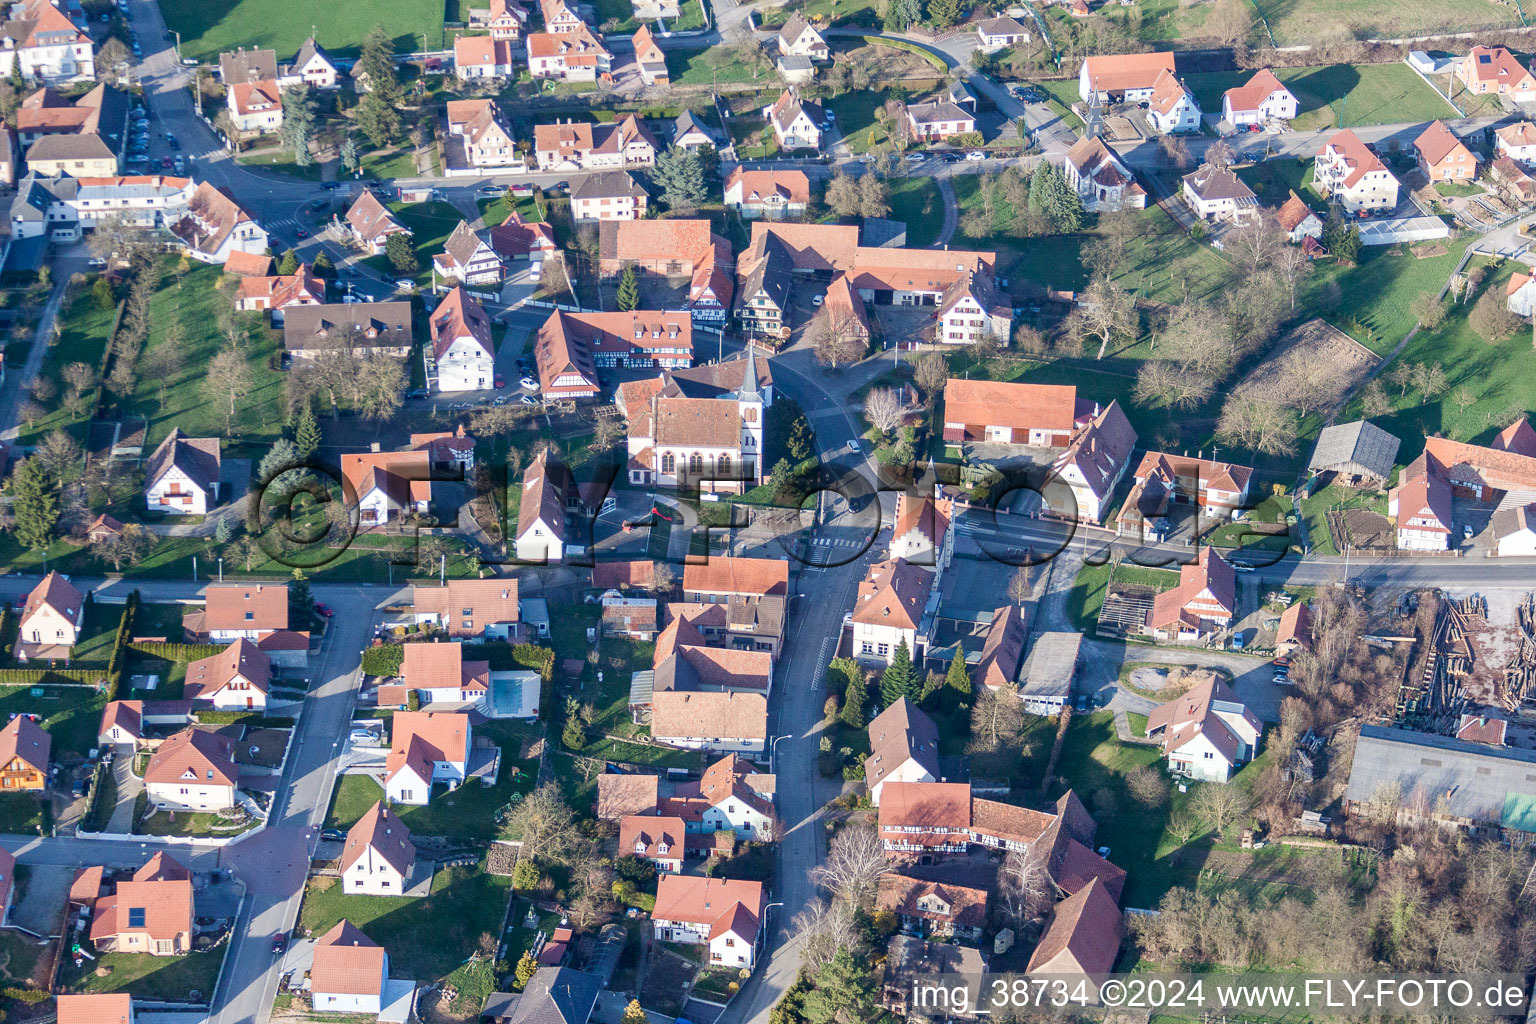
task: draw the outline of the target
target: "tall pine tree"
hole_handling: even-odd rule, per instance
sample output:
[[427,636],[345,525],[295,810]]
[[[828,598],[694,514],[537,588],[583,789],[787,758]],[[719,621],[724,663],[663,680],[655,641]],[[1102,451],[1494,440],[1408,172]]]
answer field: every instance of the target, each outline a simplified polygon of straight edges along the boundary
[[959,692],[967,695],[972,692],[972,681],[966,665],[962,649],[957,645],[955,654],[949,667],[946,678],[947,685]]
[[313,161],[310,148],[314,125],[313,103],[308,85],[302,83],[281,91],[281,101],[283,118],[280,132],[284,142],[293,152],[295,165],[307,168]]
[[839,717],[843,723],[853,728],[864,728],[867,724],[865,713],[868,697],[863,671],[857,671],[849,676],[845,689],[843,706]]
[[852,1021],[875,1021],[883,1016],[877,1001],[878,987],[867,959],[858,957],[845,946],[816,971],[814,987],[804,995],[803,1012],[807,1024],[841,1024]]
[[881,681],[881,696],[884,707],[890,707],[904,696],[916,703],[920,687],[910,656],[910,651],[904,637],[898,645],[891,661],[883,673]]
[[670,210],[692,210],[704,204],[709,197],[705,183],[703,162],[697,153],[685,150],[670,149],[657,157],[653,173],[653,177],[662,191],[662,200]]
[[12,486],[14,533],[18,542],[30,549],[38,550],[48,547],[54,536],[54,528],[60,516],[57,489],[48,478],[47,472],[37,458],[28,458],[19,465],[13,475]]
[[322,438],[319,425],[310,402],[306,400],[300,407],[294,426],[294,439],[300,461],[306,461],[314,456],[320,446]]
[[945,29],[958,23],[962,15],[962,9],[961,0],[928,0],[927,8],[930,26],[939,30]]
[[397,77],[389,35],[382,26],[376,26],[365,39],[359,61],[359,66],[367,89],[357,109],[356,119],[359,127],[375,147],[381,147],[397,140],[400,130],[399,112],[402,90]]
[[640,303],[637,278],[634,266],[625,266],[622,272],[616,295],[616,303],[619,311],[631,311],[637,309]]

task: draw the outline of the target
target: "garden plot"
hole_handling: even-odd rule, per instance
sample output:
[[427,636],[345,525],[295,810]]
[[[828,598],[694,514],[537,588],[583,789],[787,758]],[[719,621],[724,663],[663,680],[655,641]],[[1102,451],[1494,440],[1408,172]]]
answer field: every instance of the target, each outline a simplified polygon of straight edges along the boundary
[[1245,376],[1234,389],[1235,394],[1272,401],[1298,410],[1304,415],[1312,411],[1331,408],[1363,382],[1379,362],[1379,357],[1347,334],[1320,318],[1316,318],[1300,325],[1285,335],[1268,357]]

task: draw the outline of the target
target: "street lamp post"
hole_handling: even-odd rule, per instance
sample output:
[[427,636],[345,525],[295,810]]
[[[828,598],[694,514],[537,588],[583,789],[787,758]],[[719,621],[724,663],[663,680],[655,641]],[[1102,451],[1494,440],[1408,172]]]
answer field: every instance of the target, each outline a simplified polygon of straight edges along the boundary
[[776,765],[776,751],[777,743],[784,739],[791,738],[791,734],[785,734],[774,737],[770,744],[770,770],[772,771]]

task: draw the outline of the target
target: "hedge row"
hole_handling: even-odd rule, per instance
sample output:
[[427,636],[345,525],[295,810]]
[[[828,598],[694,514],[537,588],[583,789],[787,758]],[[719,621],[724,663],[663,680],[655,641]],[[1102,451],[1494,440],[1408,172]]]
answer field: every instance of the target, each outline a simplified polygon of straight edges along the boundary
[[135,652],[177,663],[187,663],[216,655],[227,649],[228,644],[198,644],[179,642],[141,641],[130,641],[126,645]]
[[115,638],[113,648],[108,662],[106,699],[110,702],[117,699],[125,668],[127,642],[133,631],[133,622],[140,603],[139,591],[135,590],[128,595]]
[[361,660],[362,671],[367,675],[382,677],[398,676],[401,670],[404,654],[404,644],[383,644],[366,648],[363,652]]
[[2,668],[0,672],[0,684],[25,685],[77,686],[82,685],[95,687],[106,677],[101,670],[38,668]]
[[200,709],[196,711],[196,718],[200,723],[219,724],[239,724],[257,728],[289,728],[295,725],[296,719],[277,716],[268,716],[252,711],[224,711]]

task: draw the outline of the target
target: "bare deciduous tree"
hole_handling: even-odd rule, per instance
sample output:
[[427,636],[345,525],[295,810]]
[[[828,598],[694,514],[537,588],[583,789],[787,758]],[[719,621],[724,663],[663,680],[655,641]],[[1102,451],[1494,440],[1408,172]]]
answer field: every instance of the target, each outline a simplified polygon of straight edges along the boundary
[[224,414],[226,431],[230,428],[237,413],[239,401],[249,393],[252,383],[252,376],[246,357],[233,347],[223,349],[210,360],[206,368],[202,388],[205,395],[209,400],[221,406]]
[[507,816],[502,831],[504,837],[522,842],[519,859],[535,856],[555,863],[568,863],[583,841],[575,814],[565,802],[557,783],[545,783],[515,805]]
[[867,909],[872,905],[880,877],[887,871],[888,865],[881,842],[874,828],[866,825],[849,825],[838,832],[831,841],[826,861],[813,870],[813,880],[832,892],[836,898],[849,904]]
[[819,897],[810,901],[793,920],[794,931],[801,943],[800,953],[804,967],[813,973],[830,960],[841,949],[851,948],[859,939],[851,906],[841,901],[829,901]]
[[1022,929],[1052,906],[1055,896],[1055,886],[1049,875],[1045,852],[1036,844],[1025,850],[1011,850],[1005,858],[998,874],[998,890],[1003,916],[1016,931]]
[[942,354],[935,352],[925,356],[916,364],[914,377],[915,381],[924,394],[928,402],[932,404],[947,382],[949,374],[948,362]]
[[1266,217],[1260,216],[1252,218],[1229,234],[1223,243],[1225,251],[1230,252],[1244,263],[1248,272],[1252,274],[1269,265],[1286,242],[1276,225]]
[[867,338],[858,319],[850,314],[836,315],[827,309],[816,318],[812,325],[814,350],[818,361],[835,369],[841,364],[853,362],[863,355],[867,346]]
[[91,543],[90,550],[98,558],[112,563],[114,572],[120,571],[124,563],[131,565],[137,564],[155,545],[155,536],[139,524],[126,524],[119,533],[106,534]]
[[971,749],[977,752],[994,752],[1017,739],[1023,728],[1022,704],[1016,685],[1006,684],[997,688],[981,687],[976,694],[971,717]]
[[1139,404],[1160,403],[1180,409],[1194,408],[1209,398],[1215,386],[1209,377],[1168,360],[1150,360],[1144,362],[1138,371],[1134,395]]
[[1295,414],[1290,410],[1271,401],[1240,395],[1231,395],[1223,406],[1218,425],[1218,435],[1229,442],[1266,454],[1285,455],[1295,451],[1298,426]]
[[1191,810],[1220,835],[1246,814],[1249,808],[1247,793],[1241,786],[1208,782],[1200,785],[1191,802]]
[[889,388],[872,388],[866,395],[864,406],[864,416],[869,423],[883,434],[889,435],[901,425],[902,416],[900,400],[896,391]]
[[1110,341],[1116,334],[1128,334],[1135,330],[1137,321],[1132,297],[1115,282],[1104,278],[1096,278],[1081,295],[1078,305],[1069,318],[1069,329],[1081,337],[1095,339],[1099,342],[1096,359],[1102,359]]

